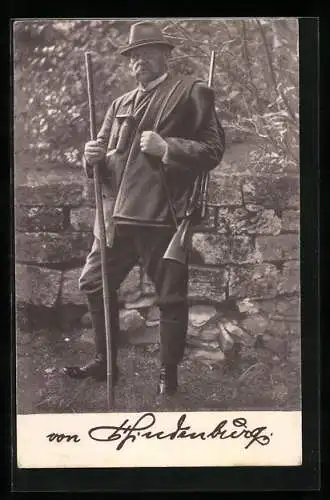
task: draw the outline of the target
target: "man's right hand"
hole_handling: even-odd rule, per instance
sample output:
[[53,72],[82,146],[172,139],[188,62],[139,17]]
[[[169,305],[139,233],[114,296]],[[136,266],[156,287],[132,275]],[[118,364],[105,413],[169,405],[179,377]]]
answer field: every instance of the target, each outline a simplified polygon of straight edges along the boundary
[[104,159],[106,152],[104,148],[96,141],[90,141],[85,144],[84,154],[86,161],[89,165],[94,165]]

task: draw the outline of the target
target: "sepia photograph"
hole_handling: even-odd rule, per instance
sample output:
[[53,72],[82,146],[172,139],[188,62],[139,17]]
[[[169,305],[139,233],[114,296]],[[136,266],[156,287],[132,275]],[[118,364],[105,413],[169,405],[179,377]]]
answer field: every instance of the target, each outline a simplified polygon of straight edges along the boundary
[[[175,414],[168,431],[192,432],[194,418],[202,418],[203,440],[220,434],[219,420],[228,424],[226,437],[236,438],[237,428],[251,448],[263,443],[257,415],[266,412],[273,418],[291,418],[295,444],[292,464],[299,464],[300,415],[301,409],[300,236],[299,51],[298,18],[38,19],[15,20],[12,33],[15,238],[16,382],[16,412],[35,432],[48,415],[55,422],[85,414],[98,414],[90,424],[89,437],[96,441],[107,440],[101,427],[107,414],[126,415],[114,421],[142,431],[156,425],[156,413],[166,431],[166,415]],[[75,439],[53,424],[49,428],[48,441]],[[151,448],[150,432],[144,433]],[[230,425],[229,413],[237,415]],[[269,459],[275,448],[268,446]]]

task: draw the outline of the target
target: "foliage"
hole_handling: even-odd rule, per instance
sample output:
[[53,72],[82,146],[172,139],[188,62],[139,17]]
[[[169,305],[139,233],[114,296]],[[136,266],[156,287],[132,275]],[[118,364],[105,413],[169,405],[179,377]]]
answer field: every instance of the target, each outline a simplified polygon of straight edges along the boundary
[[[263,142],[252,153],[251,161],[263,168],[271,168],[272,164],[285,170],[297,169],[299,156],[298,41],[298,22],[292,19],[206,20],[162,20],[158,21],[164,31],[176,44],[171,63],[172,70],[208,79],[208,74],[211,50],[216,50],[216,66],[213,84],[216,92],[216,106],[228,137],[258,138]],[[97,117],[99,125],[111,100],[134,87],[134,82],[128,73],[124,58],[118,54],[117,48],[126,44],[130,22],[126,20],[53,20],[49,21],[19,21],[14,23],[14,91],[15,117],[15,154],[19,157],[30,154],[38,160],[74,165],[79,164],[82,144],[88,139],[88,112],[84,54],[87,50],[92,52],[95,87]]]

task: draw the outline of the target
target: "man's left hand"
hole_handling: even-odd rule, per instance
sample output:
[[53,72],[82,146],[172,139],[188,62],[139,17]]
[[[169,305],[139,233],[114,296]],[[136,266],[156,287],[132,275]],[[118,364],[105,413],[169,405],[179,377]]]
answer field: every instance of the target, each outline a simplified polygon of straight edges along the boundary
[[151,131],[144,131],[141,136],[140,145],[142,151],[155,156],[162,157],[165,155],[167,148],[167,144],[165,140],[161,136],[155,132]]

